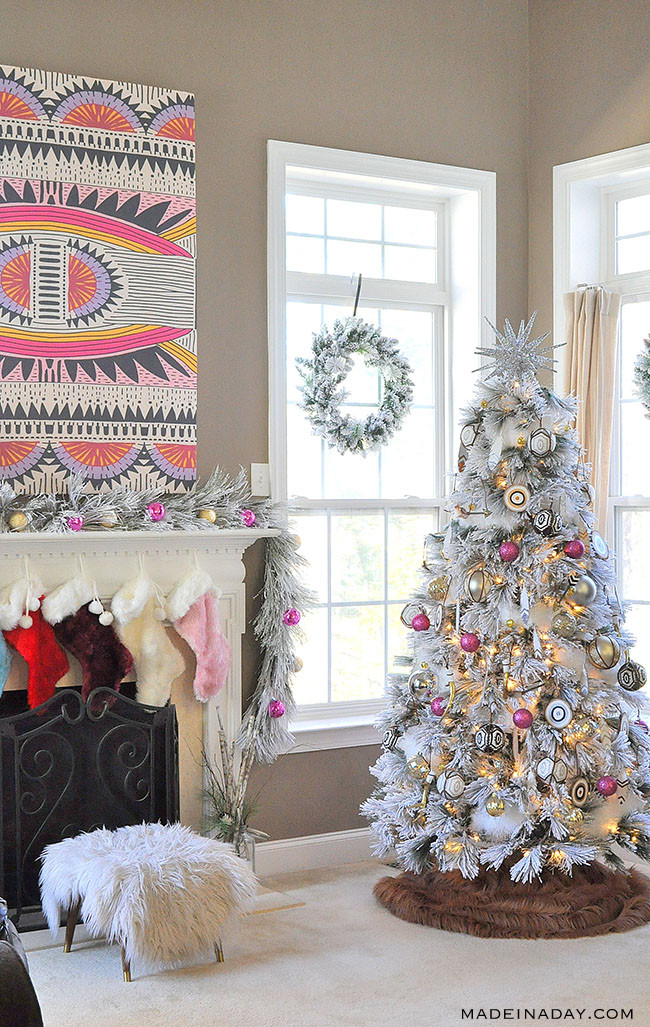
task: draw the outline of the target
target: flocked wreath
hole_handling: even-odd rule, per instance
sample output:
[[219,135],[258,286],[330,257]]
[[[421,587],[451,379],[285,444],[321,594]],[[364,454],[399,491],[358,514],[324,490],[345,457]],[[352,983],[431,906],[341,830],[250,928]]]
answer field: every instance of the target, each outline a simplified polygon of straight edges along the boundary
[[[399,350],[397,340],[383,336],[377,327],[353,316],[341,321],[335,321],[331,331],[326,326],[313,336],[311,359],[298,358],[296,362],[302,379],[301,391],[303,396],[302,406],[315,432],[339,452],[366,453],[387,442],[400,428],[411,404],[413,393],[412,369]],[[361,355],[367,365],[379,369],[383,379],[383,394],[378,408],[361,421],[340,410],[349,395],[343,384],[352,367],[354,354]]]

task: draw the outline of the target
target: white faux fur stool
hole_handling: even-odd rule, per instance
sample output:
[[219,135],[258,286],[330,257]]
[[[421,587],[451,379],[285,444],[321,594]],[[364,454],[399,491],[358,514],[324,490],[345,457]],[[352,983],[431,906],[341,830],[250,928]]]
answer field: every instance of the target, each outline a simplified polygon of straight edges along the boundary
[[51,931],[56,935],[62,911],[68,914],[64,952],[70,951],[76,924],[80,914],[90,934],[121,945],[124,980],[131,981],[131,963],[153,969],[181,964],[213,948],[218,962],[224,961],[219,936],[224,923],[251,908],[256,892],[256,877],[228,845],[200,836],[181,824],[165,825],[156,823],[123,827],[111,832],[104,828],[47,846],[43,852],[40,880],[43,909]]

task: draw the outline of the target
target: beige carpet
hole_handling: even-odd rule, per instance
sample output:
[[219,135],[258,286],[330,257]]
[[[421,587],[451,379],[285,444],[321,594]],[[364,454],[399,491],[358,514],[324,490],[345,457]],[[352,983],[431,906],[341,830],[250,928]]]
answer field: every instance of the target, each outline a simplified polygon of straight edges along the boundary
[[45,1027],[254,1027],[416,1027],[463,1027],[472,1021],[461,1019],[461,1008],[474,1008],[474,1023],[480,1009],[543,1009],[560,1011],[585,1009],[583,1016],[557,1022],[586,1023],[598,1008],[634,1009],[633,1024],[650,1025],[650,1008],[646,995],[650,927],[613,937],[570,941],[491,941],[443,932],[398,921],[375,903],[371,888],[387,868],[371,862],[265,881],[284,894],[284,901],[303,905],[263,912],[248,918],[225,946],[226,962],[136,978],[131,985],[122,983],[119,950],[88,941],[66,956],[59,949],[41,948],[29,953],[34,982],[42,1005]]

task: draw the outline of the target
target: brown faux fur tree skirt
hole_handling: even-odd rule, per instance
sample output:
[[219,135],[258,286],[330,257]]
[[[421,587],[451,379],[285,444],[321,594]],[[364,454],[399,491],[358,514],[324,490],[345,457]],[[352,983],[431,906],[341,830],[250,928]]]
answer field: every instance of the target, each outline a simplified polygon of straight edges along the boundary
[[383,877],[374,887],[375,897],[394,915],[411,922],[487,938],[573,938],[623,932],[650,922],[650,879],[633,870],[628,876],[612,872],[598,863],[588,867],[576,869],[572,878],[558,872],[538,883],[520,884],[512,882],[507,867],[497,872],[482,870],[475,880],[467,880],[457,872],[443,873],[434,869],[421,876],[405,872],[396,877]]

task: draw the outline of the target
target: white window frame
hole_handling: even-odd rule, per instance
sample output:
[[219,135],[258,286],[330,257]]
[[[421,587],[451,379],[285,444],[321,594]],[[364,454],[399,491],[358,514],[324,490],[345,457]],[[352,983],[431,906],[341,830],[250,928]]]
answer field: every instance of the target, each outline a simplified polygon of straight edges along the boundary
[[[291,192],[317,193],[318,189],[309,179],[327,172],[334,184],[327,187],[345,199],[360,198],[403,205],[423,206],[437,209],[442,246],[438,245],[438,283],[426,286],[428,307],[439,304],[447,311],[437,326],[443,342],[437,380],[446,382],[446,395],[435,398],[437,428],[437,440],[447,439],[438,456],[438,467],[446,473],[455,464],[455,428],[460,408],[468,401],[472,384],[467,363],[460,367],[449,359],[454,337],[463,339],[469,352],[488,343],[491,333],[484,319],[496,320],[496,174],[491,172],[272,140],[268,144],[268,323],[269,345],[269,448],[272,500],[287,501],[286,428],[286,302],[291,297],[353,301],[351,280],[341,276],[294,274],[286,270],[285,194],[287,190],[287,169],[291,169]],[[292,752],[377,743],[373,722],[385,699],[342,703],[313,705],[299,709],[291,728],[299,744]],[[362,304],[368,305],[378,298],[405,309],[422,309],[422,284],[364,278]],[[381,499],[380,507],[404,511],[443,507],[446,489],[442,478],[437,499]],[[324,500],[321,504],[331,510],[354,511],[377,507],[377,500]],[[290,511],[305,512],[315,504],[292,499]],[[355,185],[352,195],[345,176],[365,176],[362,187]],[[440,254],[448,255],[443,267],[440,262]]]
[[[615,273],[615,208],[617,200],[650,192],[650,143],[554,167],[554,197],[553,210],[554,232],[554,334],[557,342],[563,341],[565,325],[564,294],[583,284],[602,285],[621,294],[623,304],[650,299],[650,270],[623,274]],[[619,345],[615,378],[615,400],[607,523],[605,530],[609,541],[618,552],[621,542],[621,525],[620,512],[627,509],[650,510],[650,496],[621,496],[620,439],[621,362]],[[561,379],[565,354],[559,349],[560,358],[556,373]],[[622,569],[619,563],[619,586],[621,582]]]

